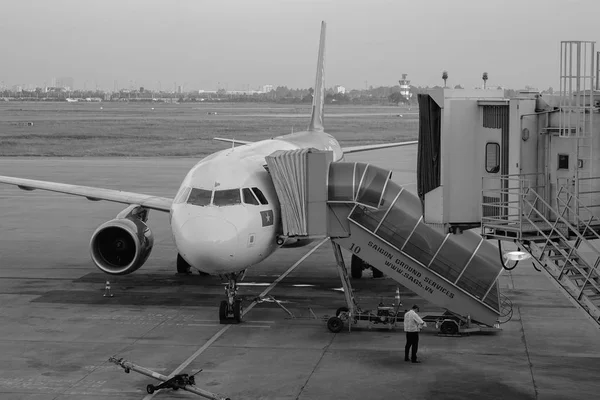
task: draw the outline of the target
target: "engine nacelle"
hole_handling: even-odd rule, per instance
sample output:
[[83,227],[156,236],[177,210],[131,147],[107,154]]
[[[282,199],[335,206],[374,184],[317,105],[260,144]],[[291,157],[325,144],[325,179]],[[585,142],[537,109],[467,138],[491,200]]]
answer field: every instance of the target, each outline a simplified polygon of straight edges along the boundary
[[314,241],[314,239],[287,238],[280,236],[277,239],[277,245],[278,245],[282,248],[292,248],[303,247],[308,245]]
[[99,226],[92,236],[90,243],[91,258],[99,269],[106,273],[113,275],[125,275],[135,271],[143,265],[149,256],[153,247],[153,234],[146,224],[147,214],[141,220],[136,214],[141,208],[130,207],[122,212],[118,217]]

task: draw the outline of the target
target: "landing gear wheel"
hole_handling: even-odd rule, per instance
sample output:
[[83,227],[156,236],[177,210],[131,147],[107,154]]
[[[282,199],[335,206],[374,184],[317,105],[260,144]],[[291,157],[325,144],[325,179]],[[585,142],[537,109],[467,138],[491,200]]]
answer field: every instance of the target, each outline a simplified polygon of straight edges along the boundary
[[241,303],[241,299],[236,299],[234,303],[233,309],[233,313],[235,322],[240,323],[242,319],[243,308],[242,307]]
[[191,267],[179,253],[177,256],[177,264],[176,262],[177,268],[177,273],[184,274],[190,274],[191,272]]
[[383,272],[382,272],[378,269],[374,267],[371,267],[373,276],[373,278],[382,278],[384,276]]
[[153,394],[155,392],[155,388],[154,385],[150,384],[148,385],[147,385],[146,389],[148,394]]
[[333,316],[335,317],[330,317],[327,322],[327,326],[329,330],[333,333],[340,333],[343,328],[343,322],[339,317]]
[[359,279],[362,277],[363,263],[362,259],[353,254],[351,260],[351,277],[354,279]]
[[222,300],[224,301],[221,301],[219,309],[219,318],[221,323],[225,323],[224,321],[228,320],[227,319],[228,304],[226,300]]
[[237,294],[238,289],[237,282],[238,279],[243,279],[246,270],[240,272],[227,274],[226,277],[229,281],[225,286],[225,292],[227,300],[223,300],[220,304],[219,315],[221,324],[240,323],[242,319],[243,309],[241,304],[242,300]]
[[336,317],[339,317],[341,313],[345,313],[349,312],[349,309],[346,307],[341,307],[336,310]]
[[449,321],[447,320],[442,323],[440,327],[440,331],[442,334],[453,335],[458,334],[459,328],[458,330],[458,325],[453,321]]

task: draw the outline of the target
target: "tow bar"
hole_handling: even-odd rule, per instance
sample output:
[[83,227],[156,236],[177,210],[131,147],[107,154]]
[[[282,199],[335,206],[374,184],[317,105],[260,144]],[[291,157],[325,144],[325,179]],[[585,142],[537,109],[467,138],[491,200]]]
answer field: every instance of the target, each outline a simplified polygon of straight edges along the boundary
[[125,373],[129,373],[130,371],[134,371],[146,376],[156,379],[163,382],[156,386],[151,384],[147,385],[146,389],[149,394],[153,394],[157,390],[168,388],[175,390],[182,389],[212,400],[230,400],[230,398],[212,393],[195,386],[195,375],[202,371],[201,369],[193,375],[183,374],[178,374],[171,377],[166,376],[140,366],[122,358],[110,357],[108,361],[120,366],[124,369]]

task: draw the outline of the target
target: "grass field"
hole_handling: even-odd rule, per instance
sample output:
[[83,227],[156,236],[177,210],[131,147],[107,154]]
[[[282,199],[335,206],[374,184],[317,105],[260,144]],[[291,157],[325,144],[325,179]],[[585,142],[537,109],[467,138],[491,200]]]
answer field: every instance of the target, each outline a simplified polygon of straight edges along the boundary
[[[306,129],[310,113],[310,105],[290,105],[243,103],[217,104],[213,103],[151,104],[105,102],[99,103],[82,103],[0,102],[0,156],[185,156],[201,157],[226,147],[226,143],[214,141],[213,136],[255,141]],[[343,146],[401,141],[415,139],[418,133],[418,110],[389,106],[326,106],[325,115],[326,131],[336,137]]]

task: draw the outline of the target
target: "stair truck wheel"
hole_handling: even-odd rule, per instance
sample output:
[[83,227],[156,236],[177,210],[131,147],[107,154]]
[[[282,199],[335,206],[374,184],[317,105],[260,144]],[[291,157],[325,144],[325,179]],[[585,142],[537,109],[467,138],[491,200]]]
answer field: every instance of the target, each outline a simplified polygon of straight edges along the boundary
[[155,390],[155,388],[152,384],[148,384],[146,388],[147,389],[147,393],[149,394],[153,394]]
[[449,335],[453,335],[457,334],[459,330],[458,326],[456,322],[452,320],[446,320],[441,324],[440,329],[441,333]]
[[343,321],[338,317],[333,316],[328,319],[327,324],[328,329],[333,333],[340,333],[343,328]]
[[378,269],[374,267],[371,267],[373,276],[373,278],[382,278],[384,276],[383,272],[382,272]]
[[351,277],[354,279],[359,279],[362,277],[363,263],[362,259],[361,259],[357,256],[353,254],[351,260]]

